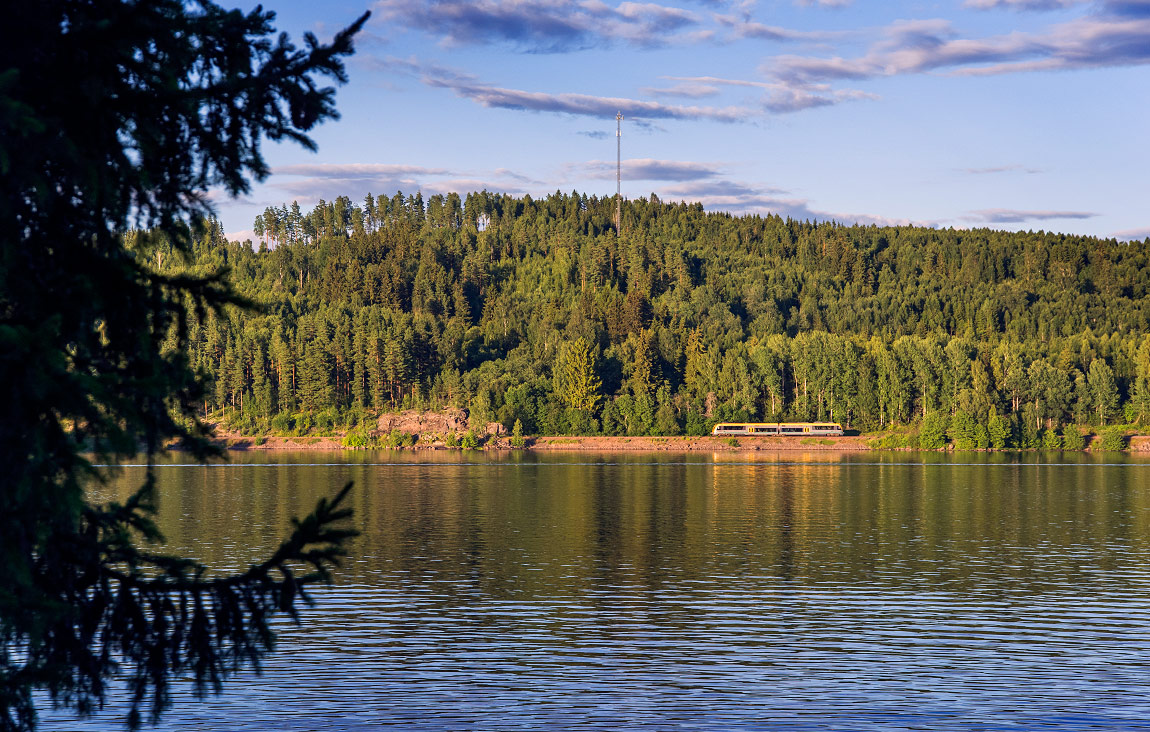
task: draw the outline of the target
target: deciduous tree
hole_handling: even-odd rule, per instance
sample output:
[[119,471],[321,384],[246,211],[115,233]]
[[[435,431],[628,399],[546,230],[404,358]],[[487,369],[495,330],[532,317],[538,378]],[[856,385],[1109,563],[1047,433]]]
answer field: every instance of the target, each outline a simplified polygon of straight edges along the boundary
[[1100,425],[1104,425],[1107,419],[1117,412],[1119,398],[1113,372],[1107,363],[1101,359],[1095,359],[1091,364],[1088,372],[1087,379],[1091,401],[1094,411],[1098,417]]

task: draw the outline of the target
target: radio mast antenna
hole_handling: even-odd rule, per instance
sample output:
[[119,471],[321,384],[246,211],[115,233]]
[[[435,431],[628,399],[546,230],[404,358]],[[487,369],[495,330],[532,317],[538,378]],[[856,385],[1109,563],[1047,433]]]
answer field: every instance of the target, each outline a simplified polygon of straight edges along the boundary
[[616,116],[617,124],[617,179],[616,210],[615,222],[617,237],[621,228],[621,122],[624,118],[623,114],[619,111]]

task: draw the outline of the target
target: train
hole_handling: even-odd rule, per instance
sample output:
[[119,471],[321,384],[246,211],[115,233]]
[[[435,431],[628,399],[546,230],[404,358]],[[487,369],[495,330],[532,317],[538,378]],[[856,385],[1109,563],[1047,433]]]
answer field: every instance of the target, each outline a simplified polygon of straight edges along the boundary
[[839,423],[821,422],[800,422],[796,423],[717,423],[712,430],[712,435],[721,436],[840,436],[844,434],[842,427]]

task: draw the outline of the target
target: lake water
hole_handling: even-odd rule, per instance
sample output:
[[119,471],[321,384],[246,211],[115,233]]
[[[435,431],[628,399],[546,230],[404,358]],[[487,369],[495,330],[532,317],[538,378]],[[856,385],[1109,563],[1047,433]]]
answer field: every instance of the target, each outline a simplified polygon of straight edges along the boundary
[[[1150,463],[1131,458],[916,454],[521,454],[381,453],[238,454],[227,467],[167,466],[160,469],[162,527],[172,549],[232,568],[266,554],[284,534],[290,516],[308,512],[318,498],[354,479],[355,524],[362,530],[336,586],[322,591],[300,627],[280,623],[280,647],[261,676],[246,674],[228,684],[223,696],[196,701],[184,689],[160,730],[521,730],[552,729],[671,730],[1150,730]],[[45,714],[44,729],[121,729],[114,704],[95,719],[78,721]],[[141,473],[130,469],[111,494],[126,495]]]

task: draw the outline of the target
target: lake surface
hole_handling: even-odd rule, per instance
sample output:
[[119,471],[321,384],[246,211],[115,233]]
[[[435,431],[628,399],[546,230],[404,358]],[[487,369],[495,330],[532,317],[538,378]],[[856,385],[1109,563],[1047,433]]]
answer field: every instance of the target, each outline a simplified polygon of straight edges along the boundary
[[[376,453],[240,454],[226,467],[161,467],[161,526],[172,548],[225,568],[241,566],[274,548],[289,520],[353,479],[355,522],[362,532],[335,586],[322,591],[300,627],[281,622],[280,647],[260,677],[249,673],[229,683],[223,696],[196,701],[184,689],[160,730],[516,730],[553,729],[669,730],[1150,730],[1150,463],[1131,458],[916,454],[486,454]],[[44,729],[120,730],[115,705],[93,720],[77,721],[46,713]],[[131,468],[107,495],[125,496],[142,474]]]

